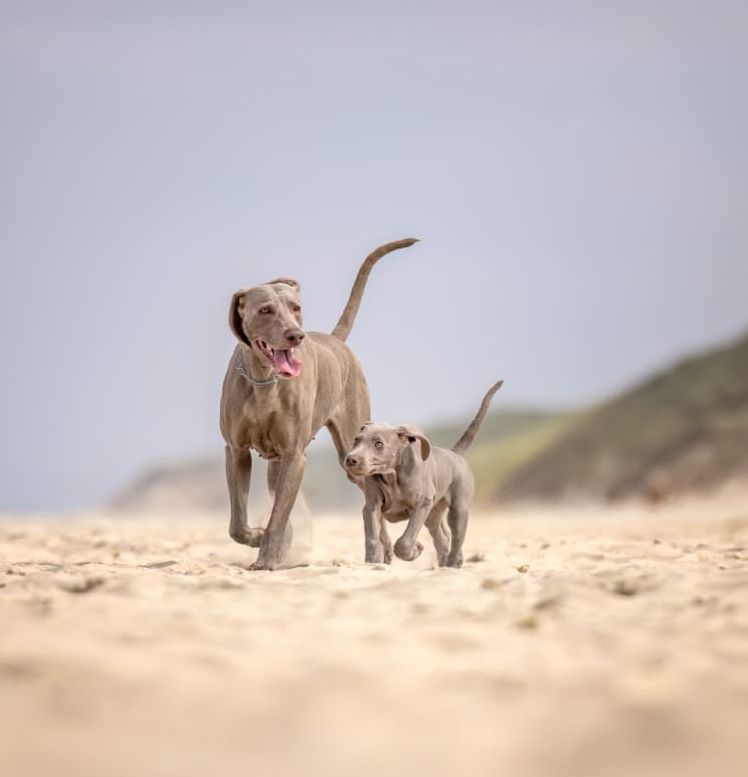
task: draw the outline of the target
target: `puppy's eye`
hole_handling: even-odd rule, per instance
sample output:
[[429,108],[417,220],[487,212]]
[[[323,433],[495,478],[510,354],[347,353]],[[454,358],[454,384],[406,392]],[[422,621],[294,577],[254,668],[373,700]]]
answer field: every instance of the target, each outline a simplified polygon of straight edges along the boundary
[[265,307],[260,308],[258,312],[263,315],[264,315],[272,313],[272,308],[268,306],[263,306]]
[[353,445],[355,446],[359,444],[360,444],[361,440],[360,438],[355,438],[353,441]]
[[301,306],[297,304],[295,305],[293,305],[292,310],[297,313],[301,312]]
[[375,448],[379,450],[380,450],[384,448],[384,444],[380,441],[376,441],[378,442],[375,442]]

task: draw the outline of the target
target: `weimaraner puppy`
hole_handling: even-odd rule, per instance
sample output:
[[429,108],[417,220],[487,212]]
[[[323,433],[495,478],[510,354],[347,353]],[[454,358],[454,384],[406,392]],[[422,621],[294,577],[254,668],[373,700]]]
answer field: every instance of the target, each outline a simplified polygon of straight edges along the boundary
[[[300,488],[306,459],[305,450],[322,425],[328,427],[342,463],[359,427],[370,418],[370,402],[367,384],[360,363],[345,343],[354,323],[370,271],[379,259],[392,251],[414,245],[416,239],[404,239],[381,246],[367,257],[358,273],[344,311],[332,333],[304,332],[298,282],[282,277],[265,284],[234,293],[229,310],[229,326],[239,342],[231,358],[223,384],[220,413],[221,432],[226,443],[226,469],[231,511],[229,534],[237,542],[260,548],[254,569],[271,570],[279,566],[290,541],[289,516]],[[268,460],[268,487],[275,498],[267,528],[249,527],[246,510],[251,473],[251,449]]]
[[463,562],[462,548],[466,532],[469,508],[474,495],[474,478],[463,455],[472,443],[486,416],[492,397],[504,383],[500,380],[488,390],[477,414],[465,432],[451,450],[431,446],[430,441],[421,431],[407,425],[395,427],[385,424],[367,423],[360,430],[344,462],[350,477],[364,480],[365,505],[363,511],[365,535],[365,562],[391,563],[392,548],[383,519],[389,522],[408,521],[406,529],[394,546],[394,553],[403,560],[412,561],[424,550],[417,537],[425,524],[433,539],[439,566],[461,567]]

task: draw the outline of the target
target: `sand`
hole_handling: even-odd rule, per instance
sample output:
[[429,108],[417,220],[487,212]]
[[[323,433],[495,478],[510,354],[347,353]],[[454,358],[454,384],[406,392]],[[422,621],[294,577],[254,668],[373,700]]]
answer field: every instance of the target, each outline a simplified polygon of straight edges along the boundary
[[248,572],[255,553],[228,540],[225,515],[124,517],[97,513],[70,520],[52,516],[0,521],[0,773],[5,777],[241,774],[294,775],[635,775],[746,774],[748,766],[748,508],[702,505],[654,513],[640,509],[526,510],[473,516],[466,545],[468,562],[462,570],[435,569],[431,550],[415,563],[365,567],[360,522],[354,518],[315,517],[311,566],[272,573]]

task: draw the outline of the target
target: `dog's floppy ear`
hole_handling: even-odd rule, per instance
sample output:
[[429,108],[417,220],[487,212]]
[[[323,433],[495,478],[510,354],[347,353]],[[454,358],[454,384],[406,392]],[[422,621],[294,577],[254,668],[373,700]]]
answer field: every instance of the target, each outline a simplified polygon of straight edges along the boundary
[[245,294],[246,290],[238,290],[232,297],[229,310],[229,326],[231,330],[240,342],[249,345],[248,339],[243,329],[243,310],[245,303]]
[[278,284],[287,285],[291,287],[296,291],[300,291],[300,286],[299,282],[293,279],[284,277],[280,277],[270,281],[265,285],[271,285]]
[[415,442],[416,440],[420,440],[421,455],[423,462],[429,458],[431,451],[431,446],[430,442],[423,432],[413,427],[404,425],[397,428],[397,433],[400,438],[409,443]]

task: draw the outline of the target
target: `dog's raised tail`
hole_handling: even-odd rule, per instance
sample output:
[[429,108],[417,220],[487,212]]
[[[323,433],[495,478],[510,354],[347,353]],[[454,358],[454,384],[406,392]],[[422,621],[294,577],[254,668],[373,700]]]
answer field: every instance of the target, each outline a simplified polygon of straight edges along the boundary
[[473,442],[486,416],[493,396],[504,384],[502,379],[489,388],[483,399],[479,409],[476,415],[464,433],[451,449],[462,456]]
[[337,324],[332,332],[333,336],[343,341],[347,340],[358,312],[368,278],[373,266],[384,256],[393,251],[411,246],[419,241],[414,238],[407,238],[385,244],[373,251],[364,261],[356,277],[346,306]]

